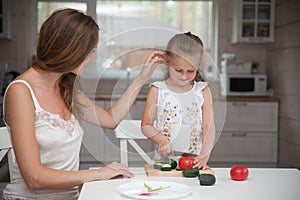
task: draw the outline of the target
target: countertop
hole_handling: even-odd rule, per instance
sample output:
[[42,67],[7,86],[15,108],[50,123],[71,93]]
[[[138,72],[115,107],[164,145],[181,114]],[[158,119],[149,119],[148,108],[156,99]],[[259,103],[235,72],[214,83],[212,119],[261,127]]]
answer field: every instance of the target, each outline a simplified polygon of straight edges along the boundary
[[86,183],[84,184],[80,194],[79,200],[109,199],[114,200],[128,199],[120,194],[117,190],[117,187],[125,183],[139,181],[164,181],[181,183],[191,187],[191,194],[181,199],[188,200],[197,200],[202,199],[219,200],[223,199],[238,200],[298,200],[300,196],[299,186],[300,184],[300,174],[299,170],[290,168],[289,169],[277,168],[249,168],[249,175],[247,180],[243,181],[233,181],[230,177],[230,168],[212,168],[215,172],[216,182],[213,186],[200,186],[198,178],[172,177],[147,177],[143,168],[129,168],[135,174],[134,178],[128,179],[116,179],[105,181],[97,181]]
[[253,102],[257,101],[270,102],[276,102],[280,101],[279,97],[275,96],[271,96],[269,97],[230,97],[224,98],[224,100],[231,101],[244,101]]
[[[272,97],[220,97],[219,96],[218,101],[226,101],[230,102],[237,101],[258,102],[278,102],[280,101],[279,97],[275,96],[270,96]],[[97,100],[115,100],[121,97],[121,95],[115,95],[114,94],[113,99],[111,94],[97,94],[92,96],[90,95],[89,95],[92,99]],[[145,94],[139,94],[136,100],[141,101],[145,101],[147,97],[147,95]]]

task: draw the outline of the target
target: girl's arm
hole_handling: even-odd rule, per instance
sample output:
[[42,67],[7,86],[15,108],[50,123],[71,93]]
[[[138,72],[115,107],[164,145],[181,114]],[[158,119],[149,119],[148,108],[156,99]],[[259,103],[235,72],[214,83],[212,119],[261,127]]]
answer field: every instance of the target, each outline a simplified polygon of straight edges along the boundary
[[17,162],[22,176],[26,184],[29,189],[61,189],[76,186],[88,181],[109,179],[118,175],[125,175],[131,177],[132,175],[125,166],[115,163],[97,170],[91,170],[69,171],[59,170],[48,168],[41,163],[39,149],[35,135],[34,118],[34,106],[30,92],[24,84],[14,83],[16,84],[11,85],[6,94],[5,101],[5,119],[10,128],[12,142]]
[[158,92],[158,88],[152,86],[149,90],[145,107],[142,119],[142,123],[141,125],[143,134],[147,137],[153,142],[157,144],[157,150],[160,155],[165,156],[169,155],[171,153],[172,149],[169,140],[156,129],[155,129],[153,125],[154,121],[156,118],[157,104]]
[[204,101],[202,109],[203,111],[203,123],[202,148],[200,154],[195,159],[195,166],[198,166],[199,168],[204,167],[206,166],[212,150],[214,145],[215,137],[215,126],[213,108],[213,103],[211,91],[209,87],[207,86],[203,91],[203,95]]
[[105,110],[99,106],[94,102],[90,100],[84,94],[80,95],[80,102],[84,105],[84,114],[83,119],[88,122],[92,124],[100,126],[104,128],[114,129],[125,116],[129,111],[140,91],[142,87],[150,78],[157,65],[165,63],[166,58],[164,53],[159,51],[155,51],[147,59],[143,67],[138,75],[132,82],[124,93],[116,103],[109,109]]

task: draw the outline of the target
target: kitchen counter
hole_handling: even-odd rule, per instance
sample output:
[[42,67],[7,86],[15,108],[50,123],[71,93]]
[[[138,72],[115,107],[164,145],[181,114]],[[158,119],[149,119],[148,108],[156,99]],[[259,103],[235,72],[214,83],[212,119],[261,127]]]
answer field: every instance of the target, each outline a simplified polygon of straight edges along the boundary
[[130,179],[116,179],[105,181],[97,181],[86,183],[84,184],[80,194],[79,200],[117,199],[119,200],[124,199],[128,199],[117,192],[117,187],[125,183],[139,181],[164,181],[181,183],[190,186],[192,193],[184,198],[180,198],[186,200],[207,199],[214,200],[228,199],[233,200],[260,200],[264,199],[269,200],[298,200],[300,196],[299,186],[300,184],[300,171],[296,169],[270,168],[249,168],[249,175],[247,180],[243,181],[233,181],[230,177],[230,168],[214,168],[216,179],[216,183],[212,186],[200,186],[198,178],[172,177],[147,177],[143,168],[129,168],[134,173],[135,177]]
[[[113,98],[111,94],[97,94],[95,95],[87,95],[91,98],[97,101],[101,101],[101,100],[105,101],[116,100],[120,98],[122,96],[120,95],[114,95]],[[147,95],[137,95],[139,96],[135,99],[138,101],[146,101]]]
[[269,97],[230,97],[224,98],[224,100],[231,101],[240,101],[255,102],[259,101],[266,102],[276,102],[280,101],[279,97],[275,96],[271,96]]
[[[112,94],[114,94],[113,99],[118,99],[121,95],[126,89],[131,81],[132,80],[129,81],[125,79],[104,79],[98,80],[90,79],[87,79],[83,80],[82,85],[84,92],[91,98],[95,100],[111,100]],[[211,88],[214,89],[215,94],[213,95],[215,100],[213,101],[244,101],[253,102],[257,101],[270,102],[279,101],[279,97],[274,96],[258,97],[224,97],[219,95],[218,88],[214,88],[214,83]],[[145,101],[148,93],[149,85],[145,84],[142,88],[137,98],[137,100],[141,101]],[[115,95],[116,92],[117,95]]]
[[[278,102],[280,101],[279,97],[273,96],[271,97],[230,97],[224,98],[222,97],[217,100],[220,101],[226,101],[230,102],[234,101],[259,102]],[[110,100],[112,99],[112,95],[110,94],[98,94],[94,95],[87,95],[89,96],[95,100]],[[142,101],[146,101],[147,95],[145,94],[139,94],[136,100]],[[121,95],[115,95],[114,94],[113,99],[117,99],[121,97]]]

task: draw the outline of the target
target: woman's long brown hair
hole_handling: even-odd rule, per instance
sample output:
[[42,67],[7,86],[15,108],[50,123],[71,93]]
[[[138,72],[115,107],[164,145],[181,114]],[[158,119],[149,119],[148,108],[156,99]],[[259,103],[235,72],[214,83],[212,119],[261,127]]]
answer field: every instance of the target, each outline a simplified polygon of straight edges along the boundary
[[[97,45],[99,37],[98,32],[99,32],[99,28],[95,21],[91,17],[73,9],[62,9],[54,12],[43,24],[40,30],[38,43],[36,49],[36,58],[32,65],[36,70],[40,70],[50,72],[63,73],[59,84],[61,95],[68,109],[75,114],[76,118],[80,118],[81,114],[78,103],[76,99],[76,94],[73,95],[74,88],[76,92],[80,91],[74,86],[76,75],[70,72],[77,68],[94,48]],[[75,97],[73,102],[73,97]]]

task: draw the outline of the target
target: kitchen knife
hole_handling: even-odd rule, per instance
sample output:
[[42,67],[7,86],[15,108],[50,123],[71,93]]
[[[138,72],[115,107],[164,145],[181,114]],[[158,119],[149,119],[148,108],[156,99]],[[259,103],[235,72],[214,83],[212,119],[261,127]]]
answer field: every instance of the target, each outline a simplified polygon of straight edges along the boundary
[[171,155],[176,156],[184,156],[195,157],[198,155],[196,154],[195,154],[184,152],[174,150],[171,154]]

